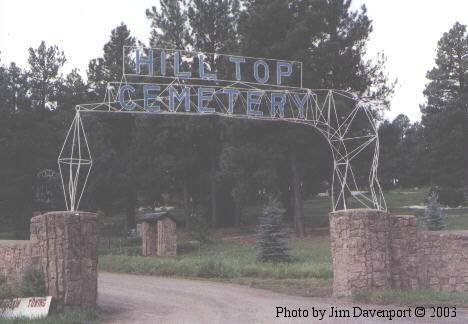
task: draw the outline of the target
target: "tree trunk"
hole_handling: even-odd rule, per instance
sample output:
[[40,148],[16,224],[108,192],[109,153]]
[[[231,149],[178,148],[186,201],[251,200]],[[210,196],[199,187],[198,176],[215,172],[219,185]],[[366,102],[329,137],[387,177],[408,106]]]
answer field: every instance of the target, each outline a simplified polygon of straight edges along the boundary
[[136,193],[132,191],[129,196],[126,208],[126,217],[127,231],[129,231],[133,229],[136,229],[136,219],[135,214],[136,202],[137,198],[136,197]]
[[305,233],[303,222],[303,206],[301,185],[301,181],[298,168],[297,161],[296,153],[292,151],[290,154],[290,162],[292,178],[293,205],[294,217],[294,224],[296,235],[299,237],[304,237]]
[[184,171],[183,182],[182,187],[183,185],[183,199],[184,205],[185,221],[185,225],[187,229],[190,229],[191,225],[191,207],[189,194],[188,187],[187,178],[185,170]]
[[235,225],[238,229],[240,227],[241,223],[241,208],[239,203],[238,202],[234,202],[235,206]]
[[464,161],[463,161],[465,166],[464,169],[464,187],[465,195],[468,190],[468,88],[462,96],[462,104],[464,116],[463,125],[463,140],[462,138],[464,145]]
[[215,175],[215,171],[214,166],[211,171],[210,187],[211,205],[211,225],[213,228],[217,227],[217,200],[216,193],[217,189]]
[[211,157],[210,186],[211,208],[211,225],[213,228],[217,227],[217,195],[216,172],[216,159],[215,142],[213,139]]
[[465,104],[465,112],[464,125],[464,140],[463,138],[465,148],[464,149],[464,157],[465,173],[465,177],[464,186],[465,192],[468,191],[468,94],[467,96],[467,101]]
[[294,212],[295,208],[294,197],[295,199],[293,192],[292,185],[290,184],[287,191],[288,195],[287,200],[286,198],[287,203],[286,208],[286,219],[289,221],[293,221],[294,223]]
[[468,88],[466,84],[465,75],[465,69],[468,64],[468,58],[463,58],[464,53],[459,53],[459,61],[460,59],[459,65],[460,67],[459,74],[460,92],[461,104],[463,111],[463,134],[464,152],[463,156],[465,168],[464,171],[464,179],[463,183],[465,191],[468,191]]

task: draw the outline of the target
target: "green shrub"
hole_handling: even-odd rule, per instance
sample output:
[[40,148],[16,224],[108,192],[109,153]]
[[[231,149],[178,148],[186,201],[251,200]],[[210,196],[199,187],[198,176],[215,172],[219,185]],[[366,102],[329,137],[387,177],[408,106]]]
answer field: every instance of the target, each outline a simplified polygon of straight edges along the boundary
[[198,277],[205,278],[230,278],[234,277],[234,271],[222,262],[213,260],[214,259],[209,259],[203,261],[200,266],[198,273]]
[[99,256],[106,255],[122,255],[133,256],[137,256],[141,255],[141,246],[131,246],[127,247],[123,246],[125,247],[119,247],[113,248],[107,249],[109,248],[105,248],[98,250]]
[[191,237],[195,240],[201,242],[206,243],[210,241],[208,233],[209,225],[207,218],[207,210],[201,205],[196,208],[194,213],[192,214],[191,227],[190,229],[191,233]]
[[12,288],[8,284],[5,276],[0,275],[0,299],[3,299],[12,298],[13,296]]
[[367,302],[371,299],[372,295],[372,293],[370,290],[366,289],[361,289],[353,291],[352,296],[353,301],[362,302]]
[[137,236],[132,236],[134,235],[130,236],[129,236],[126,238],[125,245],[129,247],[140,246],[141,246],[142,242],[142,238]]
[[178,242],[177,245],[177,252],[178,254],[182,253],[186,253],[195,251],[199,251],[201,242],[194,240],[190,240],[192,241],[188,241]]
[[23,275],[20,281],[15,284],[8,284],[6,279],[4,276],[0,276],[0,299],[14,298],[19,297],[30,297],[45,296],[45,282],[44,277],[42,272],[33,268],[28,268]]
[[432,188],[430,195],[432,192],[436,192],[439,198],[440,205],[452,207],[454,208],[465,204],[465,199],[464,190],[460,189],[448,188]]
[[247,265],[243,267],[241,267],[240,271],[240,275],[244,277],[259,277],[260,271],[261,273],[259,266],[257,265]]
[[32,268],[28,268],[24,273],[22,278],[18,284],[16,289],[18,297],[26,297],[45,296],[45,280],[42,271]]

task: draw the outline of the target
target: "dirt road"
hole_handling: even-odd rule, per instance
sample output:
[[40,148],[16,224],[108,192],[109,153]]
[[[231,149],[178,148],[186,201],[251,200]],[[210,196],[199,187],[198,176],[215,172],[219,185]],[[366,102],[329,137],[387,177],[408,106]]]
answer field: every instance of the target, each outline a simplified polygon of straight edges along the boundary
[[[353,316],[353,306],[359,306],[366,309],[392,309],[379,306],[365,305],[350,305],[341,301],[291,296],[279,294],[263,290],[229,284],[173,278],[104,273],[99,272],[99,305],[104,313],[103,317],[106,323],[218,323],[226,324],[237,323],[245,324],[252,323],[385,323],[464,323],[468,323],[468,311],[457,310],[457,317],[449,321],[445,319],[436,321],[428,317],[416,321],[413,308],[412,318],[406,319],[394,319],[390,321],[386,318],[378,320],[370,318],[330,318],[331,306],[350,311]],[[299,308],[308,310],[308,318],[292,318],[276,317],[277,307],[286,307],[290,310]],[[317,313],[317,317],[313,317],[312,306],[316,310],[320,309],[325,311],[323,320],[318,320],[321,316]]]

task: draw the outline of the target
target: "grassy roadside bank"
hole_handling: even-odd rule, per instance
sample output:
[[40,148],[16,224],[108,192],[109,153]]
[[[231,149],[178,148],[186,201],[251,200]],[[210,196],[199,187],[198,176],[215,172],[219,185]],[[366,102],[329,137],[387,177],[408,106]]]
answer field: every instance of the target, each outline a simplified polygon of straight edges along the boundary
[[[196,249],[183,249],[175,259],[146,258],[139,256],[140,246],[101,251],[98,268],[103,271],[191,278],[198,278],[235,283],[293,295],[323,297],[330,297],[333,277],[328,230],[312,232],[309,228],[309,235],[303,239],[292,239],[291,245],[294,262],[279,264],[260,263],[255,261],[254,239],[252,235],[241,235],[239,240],[226,240],[226,236],[235,236],[235,233],[213,233],[213,241]],[[423,290],[410,292],[390,289],[378,292],[363,291],[352,297],[354,301],[364,303],[413,305],[454,305],[468,308],[468,293],[441,293]],[[414,206],[422,206],[429,188],[419,189],[396,190],[385,193],[389,211],[395,214],[417,214],[422,211]],[[304,206],[306,222],[317,224],[326,224],[329,206],[329,200],[321,198],[315,198],[306,202]],[[468,230],[468,208],[464,209],[447,209],[447,217],[448,229]],[[249,216],[252,218],[260,212],[260,208],[249,210]]]
[[41,319],[30,320],[21,318],[22,319],[0,319],[0,324],[21,324],[25,323],[38,324],[62,324],[77,323],[96,324],[100,322],[99,319],[98,312],[93,310],[75,310],[73,311],[66,311],[62,313],[58,314],[56,313],[50,314],[47,318]]
[[286,293],[307,296],[328,296],[330,292],[332,273],[328,236],[314,237],[308,237],[303,240],[294,240],[291,244],[294,260],[288,263],[261,263],[256,261],[253,242],[238,243],[218,241],[201,245],[200,249],[196,248],[179,253],[178,257],[173,259],[149,258],[137,255],[140,247],[132,247],[109,252],[99,255],[99,270],[103,271],[150,275],[171,276],[189,278],[199,278],[236,283]]
[[352,298],[354,302],[378,304],[392,304],[408,306],[422,306],[426,307],[435,306],[455,306],[464,308],[468,308],[468,292],[455,292],[451,293],[445,292],[437,292],[429,290],[424,290],[406,291],[395,289],[384,289],[386,290],[376,291],[362,290],[355,293]]

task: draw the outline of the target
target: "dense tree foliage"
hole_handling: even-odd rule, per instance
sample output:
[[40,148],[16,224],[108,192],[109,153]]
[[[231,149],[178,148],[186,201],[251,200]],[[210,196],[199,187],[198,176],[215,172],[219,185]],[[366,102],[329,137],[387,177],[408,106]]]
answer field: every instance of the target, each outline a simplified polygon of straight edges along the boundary
[[[189,226],[195,210],[213,226],[240,225],[246,222],[245,211],[247,205],[263,201],[271,194],[278,196],[286,210],[286,218],[293,223],[297,235],[304,235],[302,203],[304,198],[328,189],[332,166],[329,149],[325,140],[310,127],[292,127],[288,124],[243,120],[228,120],[218,117],[134,116],[126,115],[86,114],[84,120],[93,154],[94,166],[81,208],[91,210],[101,210],[110,215],[124,211],[127,215],[127,228],[135,227],[135,209],[140,205],[175,204],[183,208],[185,223]],[[352,11],[350,0],[194,0],[176,1],[162,0],[159,6],[145,10],[151,26],[149,45],[207,52],[229,52],[241,55],[299,60],[304,62],[304,87],[338,88],[361,95],[378,97],[384,104],[372,112],[377,118],[386,107],[392,87],[385,74],[383,57],[372,61],[365,59],[367,41],[373,28],[365,7]],[[0,219],[14,224],[20,235],[26,233],[29,219],[36,207],[32,193],[37,172],[45,168],[57,169],[56,159],[76,104],[103,101],[109,83],[122,80],[122,47],[141,44],[131,33],[123,22],[112,30],[101,56],[90,61],[86,81],[76,69],[63,77],[62,71],[66,56],[55,46],[47,46],[43,41],[37,49],[30,49],[29,67],[23,70],[14,64],[0,66],[0,152]],[[383,157],[382,174],[388,183],[397,177],[403,185],[423,184],[428,178],[420,166],[426,162],[420,153],[426,151],[426,146],[420,145],[424,131],[419,124],[411,125],[400,116],[395,122],[383,122],[381,132]],[[210,71],[223,76],[225,65],[209,56],[206,62]],[[369,131],[364,120],[358,121],[353,132],[364,133]],[[352,108],[341,102],[337,102],[344,114]]]
[[150,46],[154,47],[167,48],[186,49],[188,33],[186,5],[186,0],[177,1],[169,0],[160,0],[160,10],[155,6],[146,10],[146,15],[151,24],[151,34],[149,42]]
[[427,152],[424,141],[423,134],[423,129],[419,123],[411,124],[408,118],[404,115],[400,114],[391,122],[386,120],[379,126],[380,150],[380,179],[383,186],[389,188],[400,186],[406,187],[423,185],[428,183],[429,179],[429,172],[427,158]]
[[59,87],[62,82],[63,81],[59,72],[66,60],[63,52],[59,50],[57,46],[47,47],[43,40],[37,49],[30,48],[28,61],[30,68],[28,78],[29,89],[31,93],[32,104],[33,108],[37,108],[45,110],[47,105],[50,106],[46,108],[52,109],[55,108]]
[[431,173],[431,182],[438,185],[454,187],[463,187],[468,188],[468,56],[468,36],[465,25],[457,23],[441,37],[438,43],[437,54],[434,68],[428,72],[427,77],[429,81],[424,91],[427,101],[421,108],[423,114],[422,123],[429,154],[428,156]]

